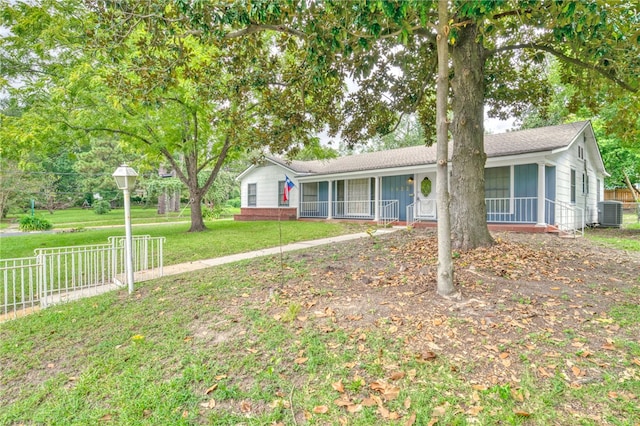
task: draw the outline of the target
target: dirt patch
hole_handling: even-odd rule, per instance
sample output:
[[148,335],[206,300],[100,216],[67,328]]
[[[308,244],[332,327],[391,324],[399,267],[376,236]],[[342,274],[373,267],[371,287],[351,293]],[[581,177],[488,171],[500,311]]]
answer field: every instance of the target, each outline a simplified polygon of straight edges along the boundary
[[[433,353],[447,358],[455,369],[464,369],[470,381],[491,384],[516,381],[526,366],[535,367],[541,377],[562,374],[572,383],[602,380],[603,363],[610,367],[630,354],[614,343],[619,338],[629,339],[640,345],[637,318],[624,327],[619,318],[611,318],[621,307],[640,304],[640,254],[622,251],[598,245],[585,238],[567,239],[551,235],[506,233],[494,235],[496,243],[493,247],[455,254],[455,284],[460,293],[459,298],[448,300],[436,295],[437,243],[435,232],[431,230],[403,231],[287,255],[284,282],[277,290],[285,304],[299,307],[298,321],[324,321],[325,329],[342,328],[354,333],[377,329],[403,340],[408,350],[417,354]],[[565,351],[578,354],[575,366],[555,363]],[[624,237],[640,239],[640,232],[631,232]],[[257,269],[251,272],[257,278],[265,273]],[[286,315],[274,309],[273,315]],[[274,281],[270,275],[264,281]]]

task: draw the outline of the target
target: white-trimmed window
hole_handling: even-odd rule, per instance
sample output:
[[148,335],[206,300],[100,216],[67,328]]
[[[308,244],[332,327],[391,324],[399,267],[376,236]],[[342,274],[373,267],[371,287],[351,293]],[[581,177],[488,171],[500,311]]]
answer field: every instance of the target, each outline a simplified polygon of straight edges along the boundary
[[370,215],[370,211],[371,187],[369,178],[365,178],[361,179],[352,179],[347,181],[347,189],[346,193],[347,207],[347,214],[352,215]]
[[485,197],[487,205],[487,213],[503,213],[511,211],[511,166],[504,166],[502,167],[485,168]]
[[247,187],[247,196],[248,194],[247,204],[249,207],[253,207],[257,206],[257,184],[255,183],[249,183]]
[[318,193],[319,191],[318,186],[319,186],[317,182],[310,183],[302,183],[302,202],[318,202]]
[[311,183],[301,183],[301,193],[302,201],[300,204],[300,208],[303,214],[308,214],[317,215],[319,206],[318,201],[319,185],[316,181]]
[[571,169],[570,176],[570,189],[571,203],[576,203],[576,171],[575,169]]

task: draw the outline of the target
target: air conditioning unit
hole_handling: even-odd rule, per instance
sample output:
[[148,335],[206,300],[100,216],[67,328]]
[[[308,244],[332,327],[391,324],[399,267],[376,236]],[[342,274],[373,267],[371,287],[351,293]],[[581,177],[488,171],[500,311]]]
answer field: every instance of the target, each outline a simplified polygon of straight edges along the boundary
[[620,228],[622,224],[623,220],[623,203],[619,201],[603,201],[598,203],[598,217],[599,225],[603,227],[615,227]]

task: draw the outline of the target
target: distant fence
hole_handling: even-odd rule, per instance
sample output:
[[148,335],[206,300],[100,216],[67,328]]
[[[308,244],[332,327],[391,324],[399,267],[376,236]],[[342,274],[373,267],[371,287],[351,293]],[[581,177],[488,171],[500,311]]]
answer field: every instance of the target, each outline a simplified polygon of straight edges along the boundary
[[630,189],[626,188],[618,188],[614,189],[605,189],[604,194],[604,200],[611,200],[620,201],[624,203],[623,208],[628,209],[634,207],[635,200],[632,193]]

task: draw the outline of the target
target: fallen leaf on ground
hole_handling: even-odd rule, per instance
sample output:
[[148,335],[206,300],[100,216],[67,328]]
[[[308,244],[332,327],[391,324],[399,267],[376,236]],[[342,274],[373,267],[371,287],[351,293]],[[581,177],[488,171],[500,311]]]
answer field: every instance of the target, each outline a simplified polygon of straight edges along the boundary
[[404,372],[398,371],[400,372],[396,372],[392,373],[389,379],[395,381],[404,378],[405,374]]
[[437,356],[434,352],[430,351],[424,351],[416,356],[418,362],[424,362],[431,361],[435,360]]
[[404,426],[412,426],[415,424],[416,418],[416,413],[412,413],[410,417],[405,421]]
[[477,416],[482,412],[484,408],[481,406],[472,406],[474,407],[470,407],[466,412],[468,414],[473,416]]
[[334,404],[338,405],[339,406],[348,406],[352,404],[351,400],[345,395],[342,395],[341,397],[335,400],[334,399]]
[[216,403],[214,399],[210,399],[209,401],[201,403],[200,406],[204,408],[211,409],[215,408],[216,404]]
[[350,414],[356,413],[362,411],[363,406],[360,404],[351,404],[346,407],[347,412],[352,413]]
[[328,412],[329,410],[328,406],[324,405],[320,406],[317,406],[312,409],[313,413],[318,414],[324,414]]

